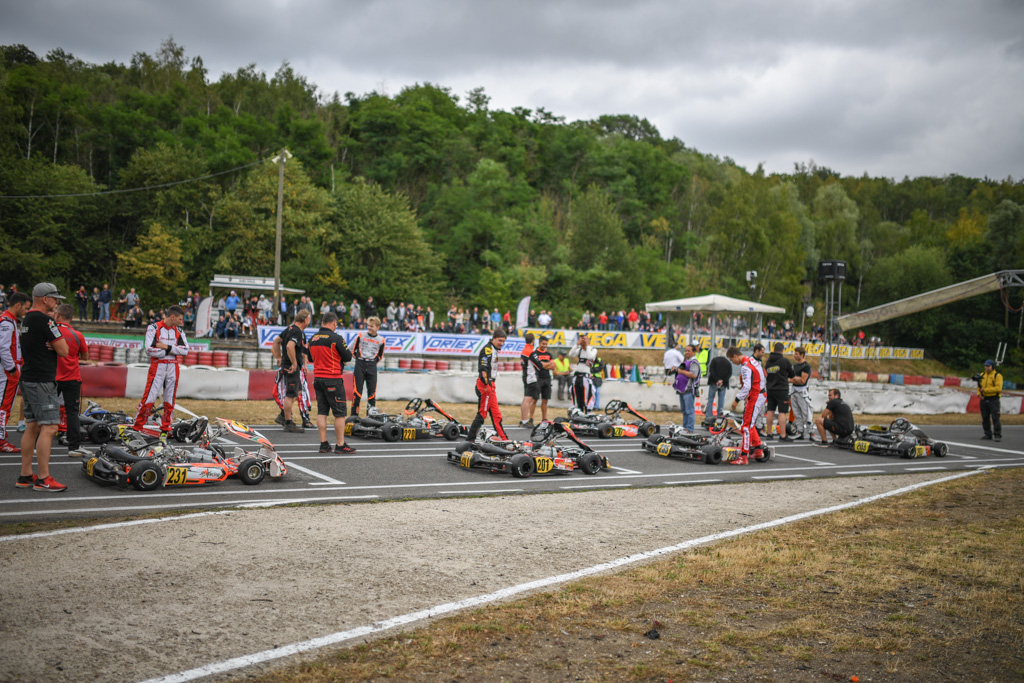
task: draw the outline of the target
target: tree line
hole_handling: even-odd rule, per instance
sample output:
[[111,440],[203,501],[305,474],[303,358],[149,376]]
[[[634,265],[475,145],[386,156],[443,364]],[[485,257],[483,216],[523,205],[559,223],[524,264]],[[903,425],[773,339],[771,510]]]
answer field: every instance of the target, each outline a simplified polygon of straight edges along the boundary
[[[22,45],[0,46],[0,196],[0,256],[7,283],[52,280],[69,289],[101,282],[137,287],[148,302],[170,301],[189,288],[203,288],[214,272],[272,275],[278,166],[267,161],[284,147],[295,155],[285,166],[283,281],[319,298],[403,300],[439,307],[460,304],[512,309],[525,293],[559,320],[578,319],[583,310],[627,310],[650,301],[717,292],[786,307],[795,320],[807,302],[824,311],[815,265],[823,258],[848,262],[842,310],[857,310],[1024,263],[1024,182],[955,176],[894,179],[845,176],[810,162],[797,163],[789,174],[770,174],[665,138],[648,120],[627,113],[571,122],[543,109],[493,109],[482,87],[461,95],[437,84],[414,84],[397,93],[327,94],[285,63],[271,76],[250,64],[212,81],[201,60],[168,38],[154,54],[137,53],[126,63],[89,64],[58,48],[41,57]],[[922,346],[947,362],[964,367],[992,354],[999,339],[1016,343],[1020,290],[987,296],[868,328],[897,344]],[[759,272],[753,291],[743,277],[751,269]]]

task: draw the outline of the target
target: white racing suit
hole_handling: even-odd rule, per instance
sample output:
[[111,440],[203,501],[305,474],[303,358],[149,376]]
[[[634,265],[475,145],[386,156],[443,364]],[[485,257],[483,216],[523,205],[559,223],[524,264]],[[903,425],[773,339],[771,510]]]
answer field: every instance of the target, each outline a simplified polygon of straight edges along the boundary
[[[148,326],[145,338],[145,349],[150,357],[150,365],[145,389],[142,396],[133,428],[141,431],[152,412],[156,399],[162,395],[163,401],[163,410],[161,424],[161,431],[170,432],[179,375],[179,358],[188,354],[189,345],[182,330],[175,327],[166,326],[162,320]],[[166,344],[169,348],[161,349],[154,346],[159,342]]]
[[752,357],[743,357],[740,367],[741,386],[736,397],[737,402],[746,400],[741,428],[742,442],[741,451],[744,456],[748,455],[753,449],[759,449],[762,444],[756,428],[756,422],[764,412],[766,406],[765,373],[760,363]]
[[20,347],[20,337],[17,318],[7,310],[0,314],[0,376],[0,442],[6,441],[6,427],[18,392],[20,375],[21,354]]
[[569,351],[568,358],[576,360],[570,388],[570,400],[582,413],[588,413],[595,409],[596,398],[592,375],[592,368],[597,356],[597,350],[589,346],[584,350],[580,345],[576,345]]

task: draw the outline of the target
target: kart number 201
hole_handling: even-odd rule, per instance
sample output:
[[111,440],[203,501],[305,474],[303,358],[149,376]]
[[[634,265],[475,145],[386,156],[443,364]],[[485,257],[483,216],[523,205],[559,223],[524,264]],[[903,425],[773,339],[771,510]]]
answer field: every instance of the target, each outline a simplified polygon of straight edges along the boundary
[[869,452],[870,442],[861,440],[859,440],[854,443],[854,451],[864,453]]
[[544,457],[535,457],[536,472],[539,474],[544,474],[551,471],[554,464],[552,459]]
[[188,469],[184,467],[169,467],[167,470],[167,478],[166,485],[185,485],[187,478],[187,473]]

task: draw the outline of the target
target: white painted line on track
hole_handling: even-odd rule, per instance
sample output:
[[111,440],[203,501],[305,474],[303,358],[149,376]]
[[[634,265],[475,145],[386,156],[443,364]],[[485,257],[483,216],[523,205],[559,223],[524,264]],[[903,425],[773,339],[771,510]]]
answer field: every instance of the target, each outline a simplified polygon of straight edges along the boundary
[[[82,508],[77,508],[69,511],[76,513],[94,513],[118,511],[131,511],[156,510],[180,507],[189,507],[197,504],[193,502],[185,503],[170,503],[146,506],[129,506]],[[322,500],[338,501],[372,499],[379,497],[374,495],[356,496],[307,498],[288,500],[281,500],[277,504],[301,503]],[[10,512],[0,513],[0,517],[12,516],[26,514],[32,515],[65,514],[69,512],[66,508],[56,510],[36,510],[24,512]],[[212,503],[219,507],[243,507],[262,504],[268,502],[265,500],[223,501]],[[26,535],[12,537],[0,536],[0,540],[6,540],[12,538],[24,538]],[[168,519],[180,519],[183,517],[165,518]],[[86,527],[92,529],[98,527]]]
[[1024,452],[982,445],[967,443],[944,441],[948,445],[963,446],[968,448],[985,450],[1016,455],[1024,455]]
[[609,469],[616,470],[624,474],[642,474],[642,472],[615,466],[609,466]]
[[440,605],[376,622],[372,624],[259,652],[212,663],[181,672],[147,680],[142,683],[181,683],[270,661],[344,642],[415,622],[506,599],[526,592],[549,587],[706,544],[858,506],[932,485],[978,474],[978,470],[911,485],[851,502],[801,513],[761,523],[685,541],[678,544],[620,558],[586,568],[509,587],[490,593]]
[[874,474],[885,474],[885,470],[870,470],[842,471],[837,471],[836,474],[839,475],[851,475]]
[[440,494],[485,494],[502,493],[523,492],[525,489],[499,489],[497,490],[485,490],[453,491],[441,491]]
[[905,471],[909,472],[932,471],[944,471],[948,469],[948,468],[941,466],[927,466],[925,467],[906,467]]
[[310,485],[321,485],[325,484],[344,485],[345,482],[334,479],[328,476],[324,475],[291,462],[289,465],[296,470],[303,472],[309,475],[323,480],[323,482],[315,482]]
[[806,478],[806,475],[800,474],[790,474],[788,475],[775,475],[757,476],[753,476],[752,479],[757,480],[768,480],[787,479]]
[[564,486],[558,487],[561,489],[604,488],[619,487],[626,487],[633,486],[630,484],[592,484],[588,485],[576,485]]
[[232,514],[230,510],[216,510],[169,517],[158,518],[111,523],[97,525],[15,535],[8,535],[0,536],[0,542],[35,539],[53,536],[79,533],[132,526],[190,519],[216,515]]
[[724,480],[718,479],[698,479],[700,480],[677,481],[673,481],[663,482],[667,485],[688,484],[715,483],[720,483]]
[[822,461],[804,458],[783,454],[776,451],[773,457],[790,459],[794,460],[807,462],[821,466],[835,466],[835,463],[831,463]]

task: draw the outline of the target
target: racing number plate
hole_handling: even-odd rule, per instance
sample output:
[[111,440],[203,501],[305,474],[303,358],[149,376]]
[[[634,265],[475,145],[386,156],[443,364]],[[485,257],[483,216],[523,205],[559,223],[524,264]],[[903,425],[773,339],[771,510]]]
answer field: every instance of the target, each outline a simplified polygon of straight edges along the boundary
[[91,457],[86,464],[86,472],[88,476],[92,477],[94,469],[95,463],[99,461],[97,457]]
[[472,456],[470,452],[466,452],[461,455],[460,462],[460,466],[466,468],[470,468],[472,464]]
[[166,485],[186,485],[188,468],[182,467],[167,467],[167,478]]
[[663,442],[658,444],[656,450],[657,454],[664,456],[670,455],[672,446],[667,442]]
[[402,440],[416,440],[416,428],[404,428],[403,433]]
[[864,453],[868,453],[870,446],[870,442],[859,440],[854,443],[854,451]]
[[929,447],[922,445],[917,445],[915,448],[915,457],[926,457],[929,453]]
[[347,435],[352,435],[352,431],[353,425],[352,423],[346,423],[344,429],[344,434]]
[[553,468],[554,464],[552,459],[544,457],[535,457],[536,472],[539,474],[544,474],[550,472]]
[[616,437],[622,436],[626,435],[624,427],[617,426],[613,428],[612,435]]

